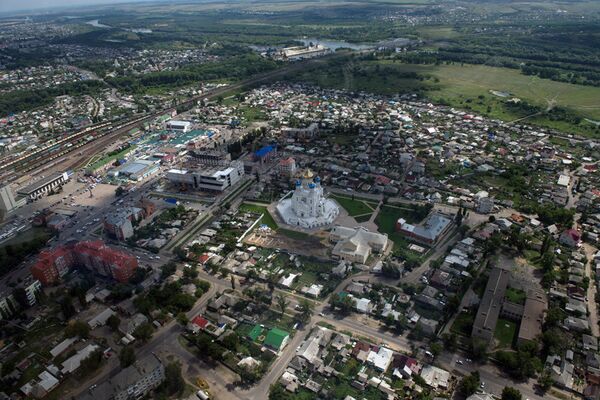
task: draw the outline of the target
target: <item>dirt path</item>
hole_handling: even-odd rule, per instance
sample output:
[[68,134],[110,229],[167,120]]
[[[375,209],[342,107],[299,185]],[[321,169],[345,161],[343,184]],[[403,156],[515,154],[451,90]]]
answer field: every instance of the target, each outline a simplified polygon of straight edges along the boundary
[[584,244],[583,247],[587,260],[585,272],[587,277],[589,277],[589,284],[587,292],[587,302],[589,313],[589,322],[592,333],[595,337],[600,337],[600,328],[598,324],[598,315],[597,304],[595,300],[596,290],[595,278],[593,274],[591,265],[594,258],[594,255],[597,250],[588,244]]

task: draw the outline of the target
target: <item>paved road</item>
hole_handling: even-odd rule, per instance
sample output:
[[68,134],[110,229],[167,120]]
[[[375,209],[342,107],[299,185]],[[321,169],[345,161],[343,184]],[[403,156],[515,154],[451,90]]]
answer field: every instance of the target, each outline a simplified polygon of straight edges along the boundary
[[411,284],[415,284],[418,283],[421,277],[426,274],[430,267],[430,263],[444,255],[449,248],[457,243],[461,236],[452,229],[441,241],[446,241],[442,244],[437,246],[432,254],[418,267],[414,269],[405,275],[400,281]]

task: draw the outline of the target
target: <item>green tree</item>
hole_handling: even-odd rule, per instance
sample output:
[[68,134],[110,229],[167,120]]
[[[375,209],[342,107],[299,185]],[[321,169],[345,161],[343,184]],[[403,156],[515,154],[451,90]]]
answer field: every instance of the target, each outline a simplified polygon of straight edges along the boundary
[[392,279],[396,279],[400,278],[400,272],[397,267],[388,262],[385,262],[382,268],[382,275],[388,278]]
[[344,296],[338,293],[331,295],[330,301],[330,305],[333,309],[337,309],[343,314],[348,314],[353,311],[354,306],[354,302],[351,297],[346,295]]
[[306,299],[302,299],[299,303],[299,308],[298,308],[300,320],[304,322],[308,321],[311,317],[313,313],[313,306],[311,302]]
[[280,294],[281,295],[278,295],[276,299],[277,305],[279,308],[281,312],[282,316],[283,316],[289,303],[289,302],[286,298],[286,297]]
[[73,305],[71,296],[67,295],[65,295],[61,301],[60,304],[61,311],[65,319],[69,319],[75,315],[76,313],[75,307]]
[[550,235],[548,234],[546,234],[543,241],[540,252],[542,255],[546,253],[549,250],[551,243],[552,240]]
[[403,334],[406,329],[407,329],[408,325],[408,321],[405,315],[400,315],[396,321],[395,325],[395,329],[398,334]]
[[236,352],[240,343],[239,337],[237,333],[233,332],[223,338],[222,341],[223,346],[229,350]]
[[463,218],[464,216],[462,211],[463,209],[461,206],[455,216],[455,222],[458,227],[460,227],[462,224]]
[[569,345],[569,340],[567,334],[558,326],[547,326],[544,330],[542,334],[541,338],[543,345],[543,349],[545,354],[560,354],[564,353],[567,349]]
[[287,400],[289,399],[289,395],[281,384],[277,383],[272,385],[271,385],[269,393],[269,400]]
[[504,400],[522,400],[522,396],[519,390],[513,387],[509,387],[507,386],[503,388],[501,399]]
[[391,327],[395,326],[396,319],[392,313],[390,313],[385,317],[384,322],[387,327]]
[[545,392],[551,388],[554,383],[554,380],[553,380],[549,371],[545,370],[542,374],[539,375],[538,380],[538,384],[543,391]]
[[442,346],[439,342],[435,342],[430,345],[430,352],[436,357],[443,351]]
[[184,278],[188,281],[190,281],[198,277],[199,273],[199,271],[195,268],[191,267],[193,268],[184,268],[183,271],[183,278]]
[[541,361],[537,356],[537,351],[538,345],[534,342],[528,342],[519,346],[518,350],[516,352],[508,351],[498,351],[494,354],[499,365],[512,377],[519,380],[534,377],[537,371],[541,371],[542,366]]
[[545,327],[548,328],[555,326],[557,326],[562,323],[566,317],[566,313],[558,307],[550,307],[546,314],[545,323]]
[[471,340],[469,351],[473,359],[483,361],[487,358],[487,343],[481,339],[473,338]]
[[133,332],[133,336],[139,340],[143,342],[148,341],[152,336],[154,329],[150,323],[146,322],[138,326]]
[[126,368],[131,365],[135,362],[136,358],[135,352],[132,346],[126,346],[121,349],[119,356],[119,359],[121,368]]
[[189,322],[189,320],[187,316],[184,312],[179,312],[181,313],[178,313],[176,318],[179,324],[180,324],[185,327]]
[[458,386],[458,390],[461,395],[465,397],[469,397],[475,393],[479,387],[480,383],[480,379],[479,372],[475,371],[469,375],[464,377],[460,382]]
[[199,357],[206,358],[218,361],[222,360],[223,356],[223,351],[222,347],[216,344],[212,339],[212,338],[205,334],[201,334],[194,337],[194,342],[200,352],[198,354]]
[[275,283],[276,285],[278,278],[278,276],[275,272],[271,271],[270,270],[266,277],[268,288],[273,292],[275,288]]
[[555,254],[551,253],[552,252],[547,252],[542,255],[541,260],[541,265],[544,271],[552,271],[554,267]]
[[241,368],[239,372],[240,378],[242,383],[247,384],[253,384],[259,381],[260,379],[260,371],[258,368],[244,367],[242,368]]
[[163,280],[174,273],[175,273],[177,267],[176,264],[172,263],[168,263],[162,266],[161,267],[161,280]]
[[102,362],[102,350],[97,350],[92,352],[88,357],[81,361],[80,368],[81,372],[85,375],[97,370],[100,366]]
[[121,321],[119,317],[115,314],[114,314],[110,316],[107,321],[107,324],[113,332],[116,332],[118,329]]
[[171,396],[176,395],[180,396],[183,392],[186,386],[181,371],[181,366],[178,362],[174,362],[168,364],[165,368],[165,380],[163,384],[165,388],[166,393]]
[[89,337],[90,328],[88,324],[82,321],[76,320],[68,324],[65,330],[65,335],[68,337],[74,337],[78,336],[85,339]]
[[458,339],[456,334],[454,333],[446,333],[442,335],[444,346],[444,347],[447,351],[454,352],[456,349],[458,345]]

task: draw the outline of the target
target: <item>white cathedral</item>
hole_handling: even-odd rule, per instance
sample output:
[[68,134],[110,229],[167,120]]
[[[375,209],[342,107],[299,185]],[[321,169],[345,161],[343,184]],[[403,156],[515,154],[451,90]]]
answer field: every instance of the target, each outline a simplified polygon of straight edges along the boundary
[[286,224],[310,229],[332,224],[339,214],[339,208],[336,202],[331,199],[326,199],[323,195],[323,189],[320,183],[320,178],[315,176],[310,170],[306,170],[301,179],[296,181],[296,187],[292,194],[291,198],[284,198],[276,206],[278,213]]

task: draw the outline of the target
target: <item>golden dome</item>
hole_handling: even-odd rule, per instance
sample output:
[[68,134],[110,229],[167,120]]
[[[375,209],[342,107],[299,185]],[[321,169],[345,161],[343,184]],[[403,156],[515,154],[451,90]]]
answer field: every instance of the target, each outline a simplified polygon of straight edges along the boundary
[[314,177],[314,173],[309,169],[306,169],[303,175],[303,178],[306,179],[312,179]]

